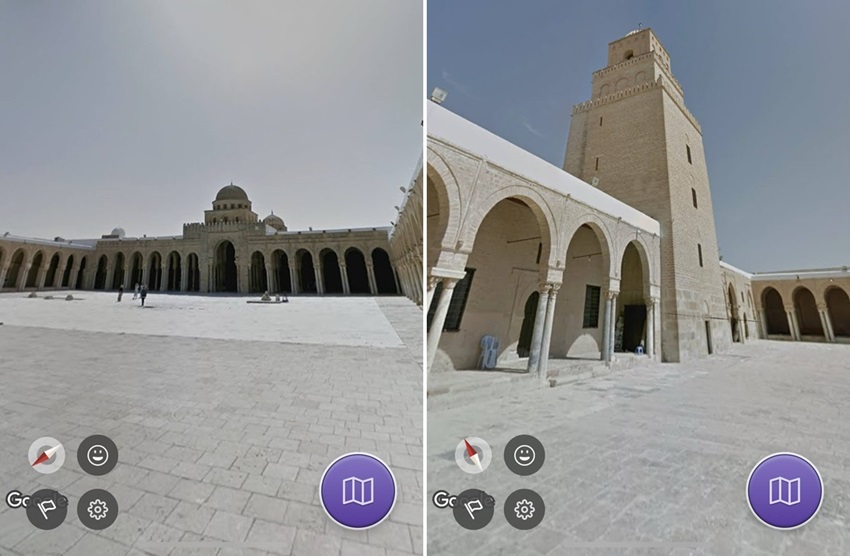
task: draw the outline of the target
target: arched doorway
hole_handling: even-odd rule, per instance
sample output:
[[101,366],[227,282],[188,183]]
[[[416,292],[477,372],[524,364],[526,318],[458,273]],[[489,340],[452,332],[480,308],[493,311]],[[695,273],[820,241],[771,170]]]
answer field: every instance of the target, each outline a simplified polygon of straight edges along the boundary
[[101,290],[105,289],[107,277],[107,272],[108,260],[106,255],[102,255],[98,260],[98,264],[95,275],[94,288],[96,290]]
[[264,255],[259,251],[255,251],[251,257],[251,263],[249,281],[249,292],[254,293],[263,293],[268,291],[268,285],[266,272]]
[[141,285],[143,280],[143,258],[140,252],[135,252],[132,256],[131,260],[132,264],[132,268],[129,285],[134,290],[137,285]]
[[355,294],[367,294],[371,292],[369,284],[368,273],[365,258],[363,254],[359,249],[352,247],[345,251],[346,272],[348,277],[350,293]]
[[180,291],[182,284],[182,275],[183,271],[181,263],[181,256],[177,251],[173,251],[168,255],[167,274],[167,282],[166,286],[168,291]]
[[787,317],[781,295],[775,288],[767,287],[762,295],[762,303],[764,310],[767,332],[768,335],[791,335]]
[[539,292],[535,291],[531,293],[526,301],[523,314],[524,314],[517,346],[517,355],[522,358],[529,356],[533,332],[534,322],[536,317],[536,313],[539,301]]
[[[524,198],[508,198],[495,203],[472,232],[471,251],[466,261],[464,277],[454,285],[437,347],[449,358],[456,369],[471,369],[476,367],[480,353],[480,341],[485,336],[493,336],[499,339],[500,346],[497,364],[501,364],[505,353],[516,354],[524,316],[524,306],[531,293],[538,290],[541,270],[547,265],[549,250],[549,228],[539,206]],[[430,331],[435,325],[436,309],[444,290],[443,282],[438,282],[427,315],[427,326]]]
[[149,290],[156,291],[160,290],[162,282],[162,258],[159,252],[155,251],[150,254],[150,262],[148,272],[148,282],[147,286]]
[[61,287],[65,288],[69,287],[72,272],[75,259],[73,255],[69,255],[65,267],[64,273],[61,282]]
[[3,287],[14,288],[18,289],[18,281],[23,278],[22,268],[24,263],[25,253],[21,248],[12,255],[9,269],[8,269]]
[[25,287],[30,288],[34,288],[38,286],[37,280],[42,266],[44,257],[43,253],[39,250],[34,257],[28,275],[27,273]]
[[186,257],[187,263],[186,261],[187,283],[187,291],[200,291],[200,276],[198,255],[195,253],[191,253]]
[[336,252],[330,249],[324,249],[321,253],[323,280],[325,293],[343,293],[343,289],[340,266]]
[[125,258],[123,253],[119,252],[116,256],[114,269],[113,270],[113,276],[112,289],[118,290],[117,289],[124,284],[125,262]]
[[293,292],[290,272],[288,254],[284,251],[279,249],[272,252],[272,257],[275,264],[275,270],[277,279],[276,288],[276,292],[282,292],[289,293]]
[[395,275],[392,267],[388,253],[381,248],[377,248],[372,251],[372,259],[377,292],[379,294],[394,294],[398,293],[396,285]]
[[621,264],[621,277],[620,292],[617,298],[617,308],[615,312],[615,350],[620,351],[634,353],[638,346],[644,345],[644,351],[646,347],[647,308],[648,302],[646,297],[648,274],[648,262],[635,241],[631,241],[626,247]]
[[731,331],[731,335],[733,342],[741,342],[737,309],[737,299],[733,284],[729,283],[727,291],[727,302],[729,306],[729,310]]
[[300,293],[317,293],[317,286],[312,254],[308,251],[303,249],[296,254],[299,267]]
[[825,337],[822,322],[816,304],[814,296],[810,290],[804,287],[800,287],[795,290],[793,297],[796,315],[801,336],[816,336]]
[[45,276],[44,285],[45,288],[52,288],[56,287],[56,279],[60,261],[60,257],[58,253],[55,253],[51,258],[48,267],[47,272]]
[[[572,358],[599,359],[602,354],[605,321],[603,295],[607,287],[610,262],[610,250],[608,242],[600,226],[595,223],[586,223],[577,227],[571,238],[567,249],[561,287],[557,297],[551,338],[550,353]],[[541,245],[537,238],[537,247]]]
[[235,249],[233,245],[230,241],[226,240],[220,243],[216,249],[214,261],[214,291],[219,292],[238,292],[237,268],[235,260]]
[[825,297],[828,311],[833,331],[834,337],[846,337],[850,338],[850,298],[847,293],[840,287],[833,286],[827,290]]

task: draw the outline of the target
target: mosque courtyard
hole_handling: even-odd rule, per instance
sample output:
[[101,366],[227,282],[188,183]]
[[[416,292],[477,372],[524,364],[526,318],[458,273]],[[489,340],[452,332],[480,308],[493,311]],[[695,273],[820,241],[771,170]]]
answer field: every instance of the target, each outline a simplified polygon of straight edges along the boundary
[[[850,430],[846,406],[850,391],[850,345],[759,340],[735,346],[728,352],[686,363],[645,365],[552,388],[541,387],[530,380],[495,378],[488,388],[479,382],[475,390],[445,388],[428,399],[428,497],[441,490],[455,495],[474,487],[496,498],[492,522],[478,531],[465,530],[456,522],[450,509],[440,509],[428,500],[428,553],[451,555],[567,554],[574,555],[628,554],[703,555],[847,554],[850,549],[850,449]],[[774,530],[759,522],[749,509],[745,492],[750,471],[762,458],[777,452],[792,452],[808,458],[822,475],[824,497],[819,513],[808,523],[792,531]],[[545,501],[545,516],[538,526],[526,532],[509,526],[504,513],[505,498],[517,489],[532,489]],[[530,433],[545,447],[545,462],[533,476],[512,474],[505,462],[505,446],[512,437]],[[465,474],[455,462],[455,447],[464,437],[481,437],[492,449],[492,464],[481,474]],[[441,376],[442,385],[452,381]]]
[[[69,498],[70,506],[65,523],[48,532],[34,528],[23,511],[0,505],[0,554],[135,555],[335,554],[392,555],[422,552],[422,310],[404,297],[293,297],[285,304],[249,304],[246,297],[149,294],[144,308],[127,293],[119,304],[114,293],[75,291],[73,301],[64,300],[65,292],[39,292],[37,299],[18,292],[0,295],[0,461],[4,489],[28,492],[51,487]],[[337,456],[356,451],[370,452],[389,464],[398,484],[397,504],[387,520],[369,531],[346,530],[329,520],[319,503],[318,484],[323,471]],[[82,439],[95,433],[109,436],[120,450],[118,467],[100,478],[82,472],[74,451]],[[76,499],[92,488],[106,489],[117,499],[120,514],[112,526],[99,532],[85,528],[76,515]],[[54,474],[42,475],[29,468],[26,452],[34,439],[45,436],[57,438],[67,448],[64,466]]]

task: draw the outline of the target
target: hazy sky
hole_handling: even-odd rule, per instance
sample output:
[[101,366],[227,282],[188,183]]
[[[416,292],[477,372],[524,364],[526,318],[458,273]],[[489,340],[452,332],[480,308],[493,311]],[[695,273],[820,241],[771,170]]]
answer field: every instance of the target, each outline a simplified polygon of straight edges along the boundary
[[750,271],[850,265],[850,93],[850,31],[850,3],[836,0],[811,3],[787,0],[686,2],[678,1],[586,1],[428,0],[428,91],[437,85],[449,92],[445,107],[554,164],[562,167],[572,105],[589,100],[591,73],[607,65],[607,44],[636,28],[651,26],[670,54],[672,70],[685,90],[685,102],[702,126],[721,255],[726,262]]
[[421,153],[422,71],[422,7],[419,1],[384,0],[290,1],[250,1],[181,0],[37,2],[0,0],[0,232],[39,237],[98,237],[121,225],[129,235],[169,235],[182,233],[182,223],[200,221],[220,188],[232,181],[246,190],[260,219],[273,210],[285,220],[290,230],[389,225],[403,197],[399,187],[408,185]]

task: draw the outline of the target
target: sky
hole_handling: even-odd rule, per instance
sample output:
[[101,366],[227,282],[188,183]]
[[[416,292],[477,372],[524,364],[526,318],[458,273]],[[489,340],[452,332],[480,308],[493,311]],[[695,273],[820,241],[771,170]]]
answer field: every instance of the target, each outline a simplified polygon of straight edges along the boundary
[[449,93],[443,106],[559,167],[563,164],[571,107],[590,98],[591,73],[607,65],[607,44],[642,26],[652,28],[671,56],[671,69],[685,91],[685,104],[701,123],[721,257],[726,262],[749,272],[830,267],[850,265],[850,106],[846,98],[850,89],[850,31],[850,2],[830,0],[813,3],[783,0],[714,1],[710,2],[584,0],[580,1],[428,0],[427,91],[439,86]]
[[232,181],[246,190],[260,219],[275,211],[291,230],[389,226],[404,196],[399,188],[408,186],[422,152],[423,56],[422,3],[394,0],[251,1],[181,0],[38,2],[0,0],[0,232],[33,237],[95,238],[122,226],[129,236],[181,235],[183,223],[202,221],[218,190]]

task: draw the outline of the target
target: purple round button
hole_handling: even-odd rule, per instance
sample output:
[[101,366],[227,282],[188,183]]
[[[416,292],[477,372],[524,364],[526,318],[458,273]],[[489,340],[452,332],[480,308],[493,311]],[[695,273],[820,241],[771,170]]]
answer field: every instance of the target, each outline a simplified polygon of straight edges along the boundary
[[352,529],[367,529],[381,523],[391,512],[395,504],[397,491],[395,478],[388,466],[380,459],[370,454],[358,452],[341,455],[330,464],[323,474],[320,483],[320,497],[323,507],[330,518],[341,526]]
[[784,452],[770,455],[760,461],[751,471],[747,485],[747,498],[750,509],[761,522],[772,528],[786,530],[798,528],[810,521],[817,514],[823,499],[823,481],[818,471],[810,461],[797,454]]

